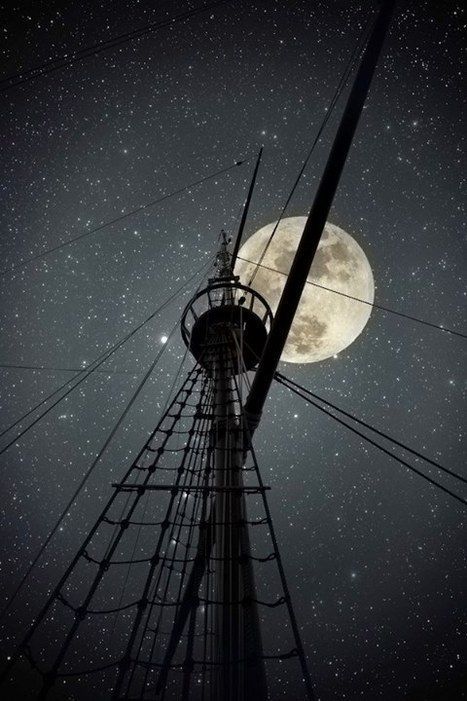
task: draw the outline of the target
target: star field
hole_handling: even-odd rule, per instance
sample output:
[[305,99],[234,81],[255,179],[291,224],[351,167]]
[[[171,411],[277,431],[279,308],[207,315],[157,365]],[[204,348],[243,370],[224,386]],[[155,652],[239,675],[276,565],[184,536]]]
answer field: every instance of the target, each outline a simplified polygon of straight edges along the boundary
[[[234,235],[259,146],[265,149],[246,236],[277,218],[374,2],[237,1],[223,5],[4,92],[1,108],[2,161],[1,257],[2,271],[126,212],[246,158],[244,164],[0,278],[0,363],[74,369],[84,367],[148,316],[195,272],[213,259],[221,228]],[[461,699],[465,682],[465,513],[461,506],[278,385],[273,387],[255,443],[283,558],[318,700],[383,701]],[[352,234],[368,256],[376,283],[376,303],[466,333],[464,216],[461,194],[463,147],[461,53],[465,16],[460,3],[423,1],[399,3],[329,219]],[[10,654],[94,522],[114,482],[120,478],[158,420],[185,350],[178,331],[171,334],[202,273],[177,298],[96,372],[2,456],[1,604],[6,602],[157,353],[165,348],[156,370],[2,626],[2,663]],[[375,309],[362,335],[337,357],[311,365],[282,364],[282,373],[456,471],[462,472],[465,340]],[[132,3],[36,3],[30,8],[16,4],[4,18],[3,76],[74,50],[200,5],[198,0],[156,4],[143,0]],[[2,430],[73,375],[65,370],[0,368]],[[288,216],[307,215],[341,113],[342,98],[288,209]],[[422,469],[461,493],[461,486],[423,465]],[[291,681],[288,698],[300,698]],[[78,698],[65,690],[60,698]]]

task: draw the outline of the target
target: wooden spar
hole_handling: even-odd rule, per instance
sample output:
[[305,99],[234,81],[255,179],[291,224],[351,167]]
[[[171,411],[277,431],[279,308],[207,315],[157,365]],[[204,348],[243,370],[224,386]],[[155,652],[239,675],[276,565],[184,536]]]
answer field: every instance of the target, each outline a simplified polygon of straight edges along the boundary
[[253,192],[255,185],[258,171],[263,151],[263,147],[261,147],[257,159],[255,167],[244,207],[240,224],[231,258],[231,268],[233,273],[245,225]]
[[249,419],[252,431],[258,425],[264,405],[301,297],[338,185],[353,139],[390,23],[396,0],[384,0],[375,21],[373,29],[364,53],[356,76],[324,171],[287,279],[250,392],[245,404],[245,411]]

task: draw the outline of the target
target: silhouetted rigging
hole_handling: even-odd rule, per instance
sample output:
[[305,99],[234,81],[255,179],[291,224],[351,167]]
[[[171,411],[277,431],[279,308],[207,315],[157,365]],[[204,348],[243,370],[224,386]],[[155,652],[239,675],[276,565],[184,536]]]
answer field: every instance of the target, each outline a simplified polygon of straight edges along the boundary
[[[266,497],[269,487],[263,483],[252,441],[273,379],[278,381],[450,495],[465,503],[460,497],[314,402],[310,392],[277,373],[277,366],[329,212],[390,21],[394,2],[387,0],[376,17],[330,155],[275,317],[262,296],[236,278],[225,235],[217,257],[218,273],[189,301],[182,318],[182,336],[196,363],[122,480],[113,485],[113,491],[91,530],[33,622],[1,678],[8,683],[20,658],[28,660],[36,674],[38,699],[46,699],[58,680],[74,677],[78,695],[89,675],[99,675],[100,687],[115,700],[155,698],[267,701],[271,689],[283,696],[284,691],[275,686],[285,677],[288,663],[294,669],[307,699],[314,699],[314,692]],[[76,662],[73,647],[77,638],[92,634],[95,619],[108,621],[113,636],[86,667]],[[124,339],[100,356],[78,381],[2,450],[8,447],[35,424],[158,312],[154,313]],[[119,428],[158,361],[157,355],[91,466],[91,472]],[[262,627],[268,618],[268,631],[281,630],[281,646],[270,649],[274,636],[262,639]],[[421,459],[427,458],[382,432],[375,431]],[[465,482],[464,478],[429,459],[432,465]],[[249,206],[259,163],[259,158],[244,210]],[[234,250],[237,255],[246,215],[241,223]],[[61,610],[60,626],[56,625],[56,609]],[[256,371],[250,386],[247,372]],[[270,573],[258,576],[262,567]]]
[[50,254],[58,251],[78,241],[82,240],[130,217],[163,202],[172,197],[190,190],[195,187],[230,171],[235,168],[244,164],[246,160],[241,160],[235,162],[231,165],[217,171],[194,181],[187,185],[177,189],[158,198],[150,201],[101,224],[53,247],[43,250],[21,262],[12,265],[0,271],[0,275],[4,276],[11,272],[20,269],[37,260],[39,260]]
[[39,65],[10,75],[0,79],[0,93],[8,90],[67,67],[72,66],[78,62],[125,44],[133,40],[141,38],[159,29],[169,27],[178,22],[183,21],[204,12],[215,8],[231,0],[217,0],[157,22],[149,23],[142,27],[80,49],[72,50],[60,57],[46,61]]

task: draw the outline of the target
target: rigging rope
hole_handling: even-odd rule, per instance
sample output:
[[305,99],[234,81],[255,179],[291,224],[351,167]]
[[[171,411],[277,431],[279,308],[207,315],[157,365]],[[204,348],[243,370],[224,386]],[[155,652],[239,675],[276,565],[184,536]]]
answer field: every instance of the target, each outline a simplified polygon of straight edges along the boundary
[[[269,507],[266,496],[264,484],[257,460],[256,454],[253,448],[253,443],[250,428],[249,420],[245,412],[243,402],[240,406],[242,423],[246,436],[255,468],[255,472],[261,491],[260,493],[273,546],[273,555],[278,567],[281,583],[284,594],[284,602],[286,603],[293,632],[296,646],[297,654],[299,658],[304,682],[308,699],[310,701],[315,701],[316,697],[304,650],[292,601],[285,574]],[[247,371],[243,361],[243,352],[240,357],[243,367],[243,375],[248,386],[249,380]],[[239,351],[241,351],[238,341],[235,334],[233,334],[234,341]],[[234,383],[238,389],[237,378],[234,375]]]
[[276,376],[276,380],[295,394],[314,406],[327,415],[335,420],[341,425],[347,428],[355,434],[410,470],[424,479],[434,486],[441,490],[455,499],[463,505],[467,507],[467,500],[457,494],[424,473],[415,467],[385,448],[381,445],[367,436],[363,433],[338,417],[313,400],[303,392],[279,377]]
[[[114,688],[113,698],[119,698],[125,681],[125,676],[131,663],[131,658],[133,647],[137,639],[139,628],[142,622],[144,612],[144,608],[139,608],[133,621],[125,647],[124,653]],[[166,511],[167,520],[174,507],[176,497],[178,493],[178,504],[176,508],[176,514],[180,507],[183,490],[186,486],[188,475],[185,469],[192,459],[190,448],[199,433],[194,427],[188,433],[188,450],[184,453],[174,486],[176,488],[169,489],[170,498]],[[150,597],[153,581],[153,576],[160,559],[163,544],[166,539],[165,528],[160,533],[146,579],[142,596],[143,600],[149,604],[149,616],[154,606],[160,607],[164,602],[158,603],[155,599]],[[199,423],[204,412],[197,412],[194,416],[194,424]],[[204,388],[200,394],[199,406],[201,407],[205,394]],[[172,575],[172,569],[168,568],[167,575],[169,579]],[[166,602],[165,606],[175,606],[179,604]],[[147,478],[144,483],[144,489],[149,486]],[[132,673],[127,685],[131,684]],[[182,485],[182,476],[185,481]],[[159,573],[163,572],[159,568]],[[192,476],[188,479],[193,480]]]
[[[121,592],[119,606],[122,603],[130,575],[131,564],[135,562],[136,549],[139,541],[143,526],[147,525],[142,521],[138,524],[134,523],[139,526],[133,548],[130,560],[129,559],[125,580]],[[170,412],[168,408],[169,402],[174,388],[178,380],[188,353],[188,349],[187,347],[178,368],[167,397],[166,402],[162,410],[162,415],[166,414],[170,417]],[[145,507],[142,515],[142,519],[146,519],[146,513],[149,501],[149,492],[147,495]],[[111,637],[112,639],[118,620],[118,614],[114,620],[111,632]],[[162,525],[163,521],[160,523],[151,525]]]
[[156,30],[171,26],[176,23],[213,9],[230,1],[228,0],[218,0],[184,12],[162,21],[150,23],[138,29],[118,35],[107,40],[99,42],[84,48],[69,52],[60,57],[46,61],[38,66],[7,76],[0,80],[0,92],[2,92],[53,72],[72,65],[89,57],[97,55],[104,51],[115,48],[134,39],[138,39]]
[[237,167],[243,165],[248,159],[236,161],[233,165],[228,166],[178,189],[159,198],[148,202],[138,207],[108,221],[67,241],[45,250],[21,262],[0,270],[0,275],[4,276],[54,252],[58,251],[76,242],[101,231],[133,215],[156,205],[170,198],[182,193],[232,170]]
[[[275,374],[275,379],[292,391],[301,396],[298,392],[302,392],[330,407],[334,410],[347,417],[387,440],[398,446],[422,460],[427,462],[436,468],[454,478],[467,484],[467,478],[452,470],[444,466],[437,461],[403,443],[384,432],[374,427],[322,397],[314,393],[281,373],[277,371]],[[248,387],[251,387],[248,376],[245,375]],[[317,408],[323,409],[316,404]],[[338,419],[329,413],[333,418]],[[343,425],[348,426],[345,422]]]
[[[113,504],[116,500],[119,492],[115,490],[109,499],[100,516],[89,533],[58,583],[49,596],[45,604],[34,620],[26,636],[17,651],[16,655],[11,658],[1,677],[1,681],[4,681],[20,655],[27,647],[35,631],[41,623],[55,600],[57,600],[62,591],[63,586],[74,569],[81,557],[86,558],[88,546],[106,517]],[[192,392],[200,372],[199,368],[195,367],[189,374],[184,384],[171,403],[170,408],[181,402],[178,398],[185,394],[185,402]],[[127,471],[123,479],[127,480],[134,468],[144,454],[147,446],[153,441],[161,426],[167,418],[167,414],[164,414],[153,431],[135,460]],[[110,559],[125,529],[123,524],[117,527],[118,537],[109,543],[106,553],[106,560]],[[98,574],[95,579],[89,595],[89,601],[97,587],[101,578],[107,567],[99,567]],[[128,513],[129,520],[141,496],[137,495]],[[162,444],[162,449],[169,438],[165,437]],[[145,483],[153,472],[148,471]],[[175,417],[172,421],[174,426],[177,420]]]
[[[207,410],[211,405],[213,393],[209,391],[200,396],[200,406],[202,397],[203,405],[202,418],[199,424],[199,444],[202,440],[202,449],[196,452],[192,451],[188,464],[193,469],[190,469],[190,481],[185,480],[184,487],[193,486],[195,474],[197,474],[197,486],[200,486],[203,476],[202,466],[208,449],[209,415]],[[167,597],[175,563],[177,559],[177,550],[181,540],[183,523],[188,507],[188,498],[183,501],[181,514],[180,510],[181,500],[179,499],[170,534],[169,541],[175,540],[175,545],[170,556],[169,573],[166,579],[163,598]],[[189,548],[191,544],[194,531],[194,527],[199,511],[200,499],[197,499],[192,509],[192,515],[188,533],[188,548],[186,548],[186,554],[181,563],[182,565],[178,590],[177,602],[180,602],[188,564],[191,560],[188,555]],[[127,684],[127,694],[136,671],[136,665],[140,660],[144,638],[150,628],[153,603],[147,614],[136,655],[134,659],[135,663]],[[157,619],[152,629],[154,634],[149,655],[149,661],[153,658],[159,632],[163,623],[164,610],[160,607]],[[161,568],[152,587],[152,600],[154,603],[156,594],[159,589],[163,574]],[[143,689],[147,686],[149,671],[147,667],[143,683]],[[177,517],[180,517],[177,533],[174,532],[177,525]],[[197,463],[199,464],[198,470],[194,469]],[[194,463],[191,459],[195,455]]]
[[409,452],[421,459],[429,463],[438,469],[455,478],[467,484],[467,478],[445,467],[438,462],[419,452],[380,430],[379,430],[360,419],[354,415],[338,407],[334,404],[307,389],[280,373],[276,371],[276,377],[282,384],[286,383],[305,393],[313,398],[318,400],[345,416],[349,418],[380,436]]
[[[309,280],[305,283],[313,286],[353,300],[385,312],[393,314],[444,332],[463,338],[467,338],[467,335],[463,333],[446,327],[441,325],[435,324],[401,312],[397,311],[373,302],[369,302],[360,298],[355,297],[351,295],[328,287]],[[239,259],[252,264],[287,277],[288,274],[284,272],[248,259],[237,256]]]
[[[168,336],[167,341],[158,352],[155,357],[110,433],[92,463],[86,471],[71,497],[31,563],[5,606],[0,613],[0,621],[8,611],[30,575],[32,571],[53,537],[58,530],[70,509],[73,505],[87,481],[93,473],[95,468],[121,425],[132,407],[168,345],[179,323],[179,319],[173,327]],[[185,360],[188,348],[182,359],[177,377]],[[205,279],[205,274],[198,286],[198,290]],[[169,400],[168,396],[166,403],[166,407]],[[171,390],[172,391],[175,381],[175,379]]]
[[357,59],[369,37],[375,19],[371,17],[357,41],[342,75],[339,81],[326,113],[316,135],[314,140],[284,204],[279,217],[268,239],[254,271],[248,283],[249,288],[251,286],[256,276],[258,269],[262,262],[273,239],[296,190],[325,128],[344,89]]
[[[83,371],[83,368],[70,368],[46,366],[30,365],[8,364],[0,364],[0,369],[7,369],[5,370],[14,369],[50,372],[54,373],[59,372],[68,372],[79,373]],[[130,371],[121,370],[101,369],[100,368],[95,371],[105,374],[109,376],[118,374],[119,375],[130,375],[137,376]]]
[[161,305],[153,312],[148,317],[108,350],[99,355],[91,364],[82,370],[74,377],[64,383],[0,433],[0,437],[6,434],[15,426],[20,423],[69,385],[81,375],[83,376],[64,394],[49,407],[27,427],[5,446],[0,451],[0,455],[4,453],[7,449],[26,433],[57,405],[94,372],[110,357],[167,306],[172,302],[195,277],[206,268],[211,265],[211,261],[208,261],[191,276]]

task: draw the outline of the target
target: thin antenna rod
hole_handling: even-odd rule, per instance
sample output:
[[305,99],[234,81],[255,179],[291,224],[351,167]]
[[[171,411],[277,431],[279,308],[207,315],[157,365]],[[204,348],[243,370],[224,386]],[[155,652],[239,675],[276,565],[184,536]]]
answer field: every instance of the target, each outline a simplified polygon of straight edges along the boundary
[[263,147],[261,146],[257,159],[250,186],[241,219],[234,248],[232,253],[231,264],[232,271],[233,273],[243,233],[255,184],[260,163],[263,151]]
[[385,0],[381,6],[348,99],[334,142],[289,273],[266,344],[245,405],[245,410],[251,422],[252,431],[258,425],[264,404],[284,347],[330,210],[353,139],[388,28],[396,0]]

